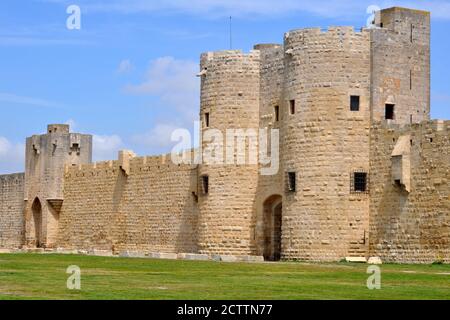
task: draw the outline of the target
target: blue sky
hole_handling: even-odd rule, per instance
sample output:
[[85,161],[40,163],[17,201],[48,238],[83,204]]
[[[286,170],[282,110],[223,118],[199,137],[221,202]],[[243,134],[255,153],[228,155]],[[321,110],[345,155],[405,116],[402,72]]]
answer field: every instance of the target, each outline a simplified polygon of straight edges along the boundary
[[[450,2],[441,0],[423,1],[352,1],[240,0],[70,0],[1,0],[0,8],[0,173],[23,171],[24,143],[25,137],[44,132],[48,123],[70,123],[74,131],[94,134],[94,160],[116,159],[118,149],[131,149],[141,155],[149,155],[170,151],[170,134],[175,127],[192,128],[199,111],[199,80],[194,76],[198,71],[198,59],[202,52],[229,48],[228,18],[233,15],[233,48],[249,51],[255,43],[281,43],[285,32],[292,29],[316,26],[344,25],[363,26],[367,19],[366,7],[372,4],[385,8],[396,5],[432,10],[432,118],[450,119],[450,84],[448,80],[450,43],[448,35],[450,28]],[[66,29],[67,7],[72,4],[81,6],[81,30]]]

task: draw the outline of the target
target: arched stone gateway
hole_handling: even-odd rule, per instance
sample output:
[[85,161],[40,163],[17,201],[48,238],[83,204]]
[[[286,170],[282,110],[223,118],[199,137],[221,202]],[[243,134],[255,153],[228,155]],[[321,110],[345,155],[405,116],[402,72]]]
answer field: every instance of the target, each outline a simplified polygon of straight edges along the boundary
[[281,245],[282,223],[282,197],[279,195],[273,195],[267,199],[264,203],[264,213],[263,217],[264,227],[264,247],[263,256],[266,261],[279,261],[281,257]]
[[33,227],[31,232],[33,233],[34,237],[34,241],[37,248],[38,248],[42,247],[43,243],[42,234],[42,206],[40,201],[37,197],[33,202],[32,207],[32,219]]

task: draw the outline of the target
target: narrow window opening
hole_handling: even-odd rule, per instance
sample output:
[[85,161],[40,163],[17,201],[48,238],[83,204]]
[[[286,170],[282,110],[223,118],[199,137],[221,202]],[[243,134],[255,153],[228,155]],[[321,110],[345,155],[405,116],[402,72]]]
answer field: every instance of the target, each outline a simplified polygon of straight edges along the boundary
[[205,121],[205,126],[208,127],[210,126],[210,113],[205,113],[204,119]]
[[274,112],[275,120],[277,123],[279,120],[279,106],[275,106],[274,108]]
[[401,187],[401,180],[396,180],[394,181],[396,186],[399,187]]
[[413,34],[414,26],[412,23],[411,25],[410,40],[411,43],[413,43]]
[[430,138],[430,143],[433,143],[433,138]]
[[68,154],[71,154],[75,152],[78,155],[80,155],[80,145],[77,143],[73,143],[70,149],[70,153]]
[[290,100],[289,102],[290,114],[293,115],[295,114],[296,110],[296,105],[295,100]]
[[410,90],[412,90],[412,70],[410,70]]
[[353,182],[354,192],[366,192],[368,191],[367,184],[367,173],[365,172],[356,172],[354,173]]
[[380,28],[383,28],[384,26],[383,22],[380,23]]
[[411,113],[410,118],[410,122],[412,125],[413,121],[413,116]]
[[296,173],[294,172],[288,172],[288,191],[291,192],[295,192],[296,190]]
[[360,109],[360,96],[351,96],[350,101],[350,110],[353,111],[359,111]]
[[206,176],[202,176],[202,189],[204,195],[205,193],[205,195],[209,193],[209,176],[205,175]]
[[386,104],[385,109],[385,119],[388,120],[393,120],[394,118],[394,113],[395,105],[393,104]]

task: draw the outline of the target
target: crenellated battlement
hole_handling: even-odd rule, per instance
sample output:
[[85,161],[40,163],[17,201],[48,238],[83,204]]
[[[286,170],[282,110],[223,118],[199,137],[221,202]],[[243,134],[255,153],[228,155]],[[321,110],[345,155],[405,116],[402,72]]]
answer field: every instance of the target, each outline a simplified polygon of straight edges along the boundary
[[12,174],[0,175],[0,184],[18,184],[23,182],[24,178],[24,173],[16,173]]
[[[153,171],[156,173],[171,170],[194,170],[198,166],[190,164],[174,164],[171,158],[171,154],[163,154],[165,155],[153,156],[132,157],[129,161],[131,174],[144,171]],[[75,165],[65,165],[65,178],[89,175],[95,176],[100,174],[105,175],[115,175],[122,169],[120,160],[107,160],[109,161],[92,162],[94,163]],[[184,157],[191,157],[193,151],[185,152]]]
[[356,29],[352,26],[330,26],[326,28],[316,27],[293,29],[285,33],[284,40],[292,36],[302,36],[306,37],[310,36],[312,37],[320,35],[325,36],[333,36],[337,35],[341,36],[350,35],[361,35],[364,33],[369,31],[369,29],[365,28]]

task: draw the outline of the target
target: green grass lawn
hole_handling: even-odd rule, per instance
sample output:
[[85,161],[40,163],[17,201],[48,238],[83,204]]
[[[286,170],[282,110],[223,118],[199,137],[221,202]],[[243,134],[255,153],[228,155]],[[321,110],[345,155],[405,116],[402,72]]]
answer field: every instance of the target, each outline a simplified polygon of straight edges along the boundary
[[[296,263],[292,262],[270,263],[229,263],[171,260],[163,260],[95,257],[91,256],[40,254],[0,254],[0,299],[240,299],[450,299],[450,265],[382,265],[381,290],[370,290],[366,288],[367,273],[367,265],[342,263],[328,264]],[[67,275],[66,270],[69,265],[78,265],[81,269],[81,291],[71,291],[66,288]]]

